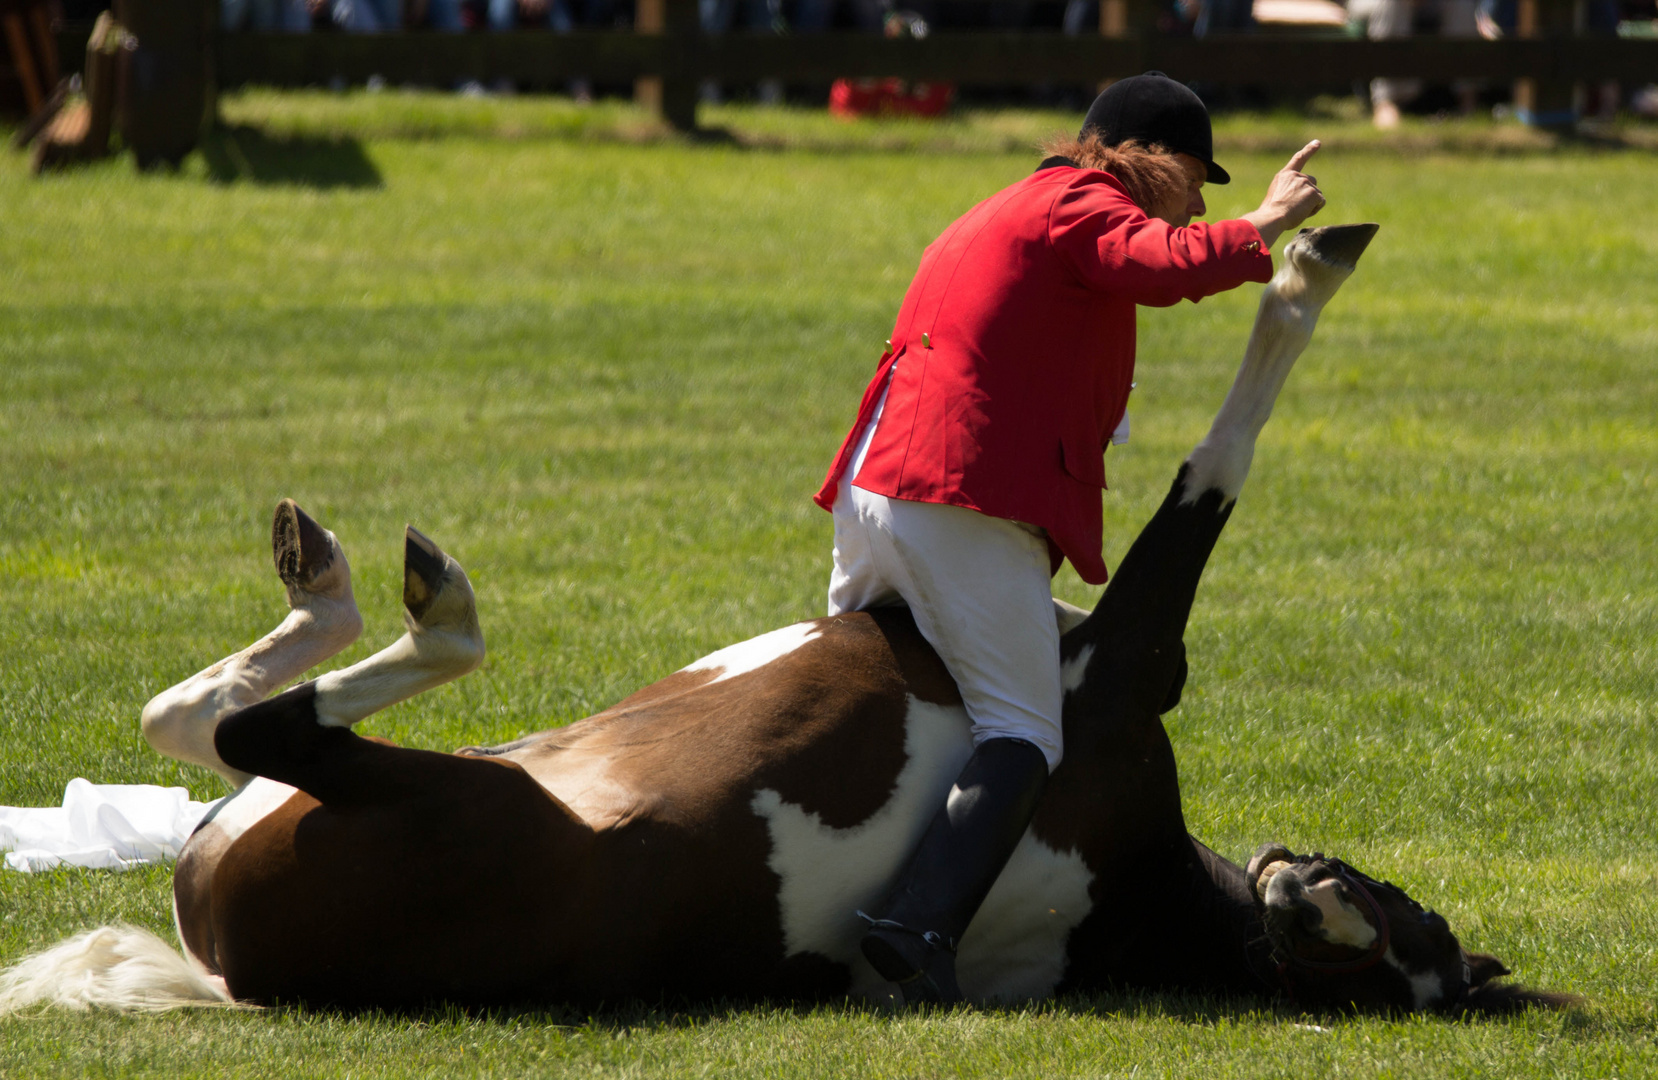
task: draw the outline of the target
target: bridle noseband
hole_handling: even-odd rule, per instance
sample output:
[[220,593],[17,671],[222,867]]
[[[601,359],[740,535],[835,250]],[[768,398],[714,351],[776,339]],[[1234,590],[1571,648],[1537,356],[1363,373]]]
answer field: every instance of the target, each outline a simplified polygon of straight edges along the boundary
[[1293,1002],[1296,998],[1291,971],[1296,970],[1323,976],[1353,974],[1367,970],[1379,963],[1391,945],[1391,924],[1386,914],[1362,880],[1363,875],[1338,859],[1325,859],[1321,852],[1308,855],[1294,856],[1286,861],[1300,865],[1322,863],[1354,894],[1362,900],[1371,913],[1373,925],[1377,932],[1376,938],[1363,954],[1351,960],[1339,961],[1322,961],[1303,958],[1282,947],[1278,941],[1269,937],[1270,950],[1269,955],[1280,990]]
[[1298,863],[1321,862],[1345,885],[1364,902],[1373,917],[1372,924],[1377,932],[1376,938],[1361,957],[1345,961],[1318,961],[1299,957],[1292,953],[1286,958],[1280,957],[1275,941],[1273,956],[1280,963],[1304,970],[1326,974],[1350,974],[1366,970],[1376,965],[1386,953],[1391,943],[1391,924],[1385,912],[1365,885],[1363,875],[1338,859],[1325,859],[1317,853],[1313,855],[1297,857],[1294,861]]
[[[1391,922],[1367,885],[1385,886],[1398,892],[1397,887],[1368,877],[1338,859],[1326,859],[1320,852],[1284,860],[1296,864],[1323,863],[1370,911],[1377,934],[1375,941],[1358,958],[1342,961],[1320,961],[1299,957],[1270,938],[1269,960],[1273,963],[1280,988],[1292,1002],[1296,999],[1291,974],[1292,970],[1327,976],[1354,974],[1370,969],[1380,962],[1391,946]],[[1471,968],[1464,956],[1461,965],[1461,978],[1459,988],[1446,1004],[1457,1004],[1463,1001],[1471,987]],[[1401,892],[1406,900],[1419,909],[1420,905]]]

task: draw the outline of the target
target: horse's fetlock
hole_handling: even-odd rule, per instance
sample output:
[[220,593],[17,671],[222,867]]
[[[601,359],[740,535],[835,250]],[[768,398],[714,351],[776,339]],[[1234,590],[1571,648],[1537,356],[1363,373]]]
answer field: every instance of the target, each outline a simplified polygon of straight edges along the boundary
[[469,673],[481,665],[486,657],[486,647],[481,631],[474,618],[470,625],[454,630],[437,630],[422,628],[411,630],[419,655],[430,665],[456,677]]
[[305,597],[302,604],[291,604],[292,629],[297,640],[310,641],[327,650],[327,655],[331,656],[355,642],[364,629],[364,621],[352,597],[348,593],[344,603],[315,597]]

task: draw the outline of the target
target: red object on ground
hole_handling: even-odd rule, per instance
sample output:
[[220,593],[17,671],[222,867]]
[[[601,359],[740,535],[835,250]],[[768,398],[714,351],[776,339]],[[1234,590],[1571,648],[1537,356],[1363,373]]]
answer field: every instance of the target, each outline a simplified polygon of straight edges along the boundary
[[832,84],[828,109],[833,116],[849,119],[871,116],[905,116],[938,117],[946,111],[953,100],[955,85],[947,82],[933,83],[920,82],[912,84],[897,78],[880,79],[839,79]]

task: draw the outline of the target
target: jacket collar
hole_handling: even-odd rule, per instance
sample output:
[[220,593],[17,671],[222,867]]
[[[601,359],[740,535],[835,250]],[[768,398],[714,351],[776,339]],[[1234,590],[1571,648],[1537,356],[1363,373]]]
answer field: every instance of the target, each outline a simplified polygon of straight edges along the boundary
[[1082,167],[1079,163],[1065,156],[1056,155],[1046,158],[1040,162],[1035,171],[1039,172],[1048,169],[1058,167],[1067,167],[1076,169]]

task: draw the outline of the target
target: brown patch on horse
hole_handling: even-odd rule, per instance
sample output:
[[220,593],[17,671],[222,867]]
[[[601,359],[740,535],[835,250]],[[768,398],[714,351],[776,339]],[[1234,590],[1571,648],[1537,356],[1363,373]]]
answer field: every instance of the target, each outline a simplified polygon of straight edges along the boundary
[[372,797],[329,806],[302,791],[248,829],[221,858],[212,881],[213,932],[221,968],[234,996],[263,1003],[302,1000],[314,1003],[392,1005],[432,1000],[476,1001],[535,995],[580,936],[570,918],[585,887],[593,833],[514,764],[396,747],[381,740],[359,739],[357,769]]
[[725,679],[715,670],[675,673],[599,714],[504,752],[583,814],[599,809],[590,822],[600,828],[647,815],[693,822],[742,791],[744,808],[755,791],[769,788],[836,828],[849,828],[868,819],[889,801],[903,764],[907,695],[943,705],[961,702],[953,682],[903,607],[817,620],[816,637],[760,667]]
[[[903,608],[817,620],[810,640],[756,668],[716,679],[717,671],[679,672],[587,720],[500,750],[584,815],[603,805],[595,837],[583,934],[605,942],[571,956],[569,982],[596,996],[673,993],[818,997],[846,993],[850,976],[845,966],[811,954],[785,959],[777,876],[769,867],[771,840],[765,821],[752,808],[757,792],[769,789],[835,828],[851,828],[869,819],[889,802],[905,762],[906,719],[910,695],[937,703],[959,703],[953,683]],[[747,927],[744,934],[710,934],[711,925]]]
[[199,961],[211,974],[222,975],[212,923],[213,905],[212,881],[220,860],[232,843],[223,830],[209,822],[195,832],[182,850],[174,868],[173,889],[178,930],[185,950]]

